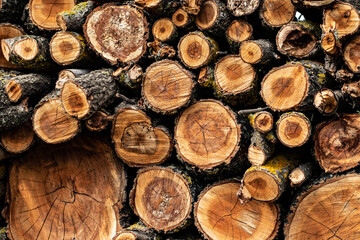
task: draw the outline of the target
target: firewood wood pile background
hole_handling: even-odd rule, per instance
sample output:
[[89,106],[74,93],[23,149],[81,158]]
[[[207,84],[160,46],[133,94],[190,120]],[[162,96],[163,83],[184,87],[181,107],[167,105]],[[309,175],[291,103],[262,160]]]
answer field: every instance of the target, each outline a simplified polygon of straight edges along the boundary
[[75,0],[0,0],[0,209],[0,239],[23,240],[141,240],[148,239],[189,240],[210,239],[214,240],[331,239],[360,240],[360,167],[360,1],[356,0],[139,0],[120,1],[96,0],[83,2]]

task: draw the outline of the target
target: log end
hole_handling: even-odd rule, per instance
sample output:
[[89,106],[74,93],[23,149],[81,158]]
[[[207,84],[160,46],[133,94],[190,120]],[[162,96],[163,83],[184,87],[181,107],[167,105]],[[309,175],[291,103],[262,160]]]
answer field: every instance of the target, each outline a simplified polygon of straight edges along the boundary
[[62,105],[67,114],[69,114],[69,115],[80,119],[86,116],[90,110],[90,106],[85,93],[83,89],[73,81],[69,80],[65,82],[61,91],[61,97],[60,95]]

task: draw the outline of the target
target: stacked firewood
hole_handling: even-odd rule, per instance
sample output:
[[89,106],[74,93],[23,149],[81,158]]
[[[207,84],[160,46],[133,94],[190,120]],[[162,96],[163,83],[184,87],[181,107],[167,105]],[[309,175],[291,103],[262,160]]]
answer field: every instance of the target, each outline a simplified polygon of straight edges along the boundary
[[358,167],[360,160],[360,0],[120,0],[112,2],[105,0],[78,2],[74,0],[0,0],[0,205],[2,210],[0,238],[16,240],[49,239],[119,240],[130,239],[215,239],[220,240],[251,239],[255,240],[276,239],[360,239],[360,175]]

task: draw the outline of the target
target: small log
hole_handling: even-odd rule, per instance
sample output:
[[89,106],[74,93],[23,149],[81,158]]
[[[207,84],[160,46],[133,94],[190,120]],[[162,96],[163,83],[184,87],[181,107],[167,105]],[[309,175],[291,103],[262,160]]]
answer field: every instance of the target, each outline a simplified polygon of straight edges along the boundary
[[277,204],[270,202],[250,201],[242,205],[236,196],[236,192],[240,187],[240,183],[232,180],[227,180],[215,184],[204,189],[199,196],[194,208],[195,225],[203,235],[205,239],[228,239],[232,240],[239,239],[266,239],[271,240],[275,238],[278,232],[279,225],[280,211]]
[[314,105],[317,110],[322,114],[326,116],[329,115],[333,114],[337,111],[341,101],[343,100],[343,95],[339,90],[323,89],[321,91],[317,92],[314,98]]
[[[0,41],[2,41],[4,39],[12,38],[24,35],[25,33],[21,27],[12,24],[6,23],[1,23],[0,26]],[[0,66],[1,68],[12,69],[18,68],[17,65],[12,64],[4,57],[2,48],[1,47],[0,54]]]
[[55,88],[56,90],[60,90],[62,89],[64,84],[68,79],[77,78],[81,76],[90,72],[90,70],[88,69],[63,69],[65,70],[61,70],[58,75],[58,80],[56,81]]
[[245,41],[251,38],[253,34],[253,27],[247,22],[243,20],[235,20],[230,23],[230,24],[225,33],[225,35],[229,44],[231,51],[235,54],[239,53],[239,49],[241,42]]
[[296,4],[301,4],[306,7],[322,7],[330,4],[334,2],[336,0],[294,0],[292,1]]
[[323,66],[317,63],[307,61],[298,63],[293,62],[273,69],[264,77],[261,86],[261,96],[267,105],[269,107],[274,111],[286,111],[294,109],[312,109],[314,96],[320,89],[322,85],[326,83],[326,71]]
[[156,62],[152,64],[147,68],[144,79],[142,83],[142,96],[147,107],[156,112],[163,114],[171,114],[177,112],[181,108],[188,105],[192,99],[195,83],[193,80],[193,75],[182,67],[177,61],[163,60],[162,61]]
[[20,103],[17,105],[12,105],[6,108],[0,110],[0,131],[3,131],[8,130],[12,128],[18,127],[26,122],[31,118],[32,112],[32,108],[28,107],[27,104],[27,100],[24,100],[24,101]]
[[159,61],[165,59],[169,59],[174,58],[176,54],[176,50],[171,46],[160,42],[156,40],[155,41],[146,43],[147,44],[149,52],[148,58],[153,59],[156,61]]
[[240,46],[239,53],[244,62],[252,64],[268,64],[275,61],[280,59],[280,55],[279,57],[275,52],[275,49],[274,44],[269,41],[270,40],[263,39],[260,39],[256,40],[248,40],[243,42]]
[[251,125],[255,130],[260,132],[262,133],[266,133],[272,130],[273,128],[274,121],[273,116],[270,112],[266,111],[258,111],[255,113],[249,114],[248,118]]
[[112,69],[101,69],[99,70],[91,71],[90,73],[80,76],[79,78],[69,79],[65,82],[61,91],[60,99],[66,113],[70,115],[79,119],[83,119],[88,117],[95,113],[98,110],[110,104],[114,99],[117,89],[116,83],[112,75],[113,73]]
[[248,149],[248,159],[250,163],[254,166],[260,166],[264,164],[272,155],[274,153],[275,147],[276,139],[275,135],[271,132],[264,134],[261,133],[257,131],[254,131],[252,136],[250,145]]
[[253,13],[257,10],[259,6],[261,1],[259,0],[247,0],[243,1],[239,0],[228,0],[227,3],[227,8],[233,16],[239,17],[242,16],[249,15]]
[[332,30],[336,32],[339,39],[341,39],[346,36],[351,35],[357,32],[359,28],[360,24],[360,16],[357,9],[350,4],[338,1],[329,8],[325,9],[323,15],[323,23],[321,26],[324,32],[328,32]]
[[17,71],[11,70],[12,71],[7,71],[0,69],[0,110],[4,109],[12,105],[12,104],[5,90],[5,87],[9,80],[17,76],[22,74],[22,73]]
[[117,81],[119,81],[121,85],[127,87],[125,88],[134,89],[140,89],[143,78],[145,74],[143,71],[142,67],[137,64],[133,64],[135,65],[131,66],[129,65],[123,68],[121,67],[114,71],[113,75]]
[[358,150],[360,147],[358,143],[360,124],[360,114],[344,114],[339,116],[339,118],[330,121],[326,121],[317,126],[314,137],[315,141],[314,149],[315,157],[321,168],[327,172],[334,173],[346,171],[359,165],[359,152]]
[[56,21],[58,25],[62,30],[67,31],[71,31],[80,32],[82,31],[82,27],[85,22],[86,18],[96,6],[95,2],[91,1],[85,1],[87,2],[82,2],[76,5],[70,10],[65,11],[58,13],[56,17]]
[[184,228],[189,220],[194,198],[193,194],[196,187],[190,176],[185,172],[172,167],[150,167],[139,170],[136,178],[134,182],[134,186],[130,193],[130,205],[141,220],[148,228],[152,228],[157,231],[169,232]]
[[300,186],[309,179],[312,175],[313,168],[313,164],[312,162],[309,162],[301,164],[293,170],[291,172],[289,176],[291,187],[298,187]]
[[295,15],[296,10],[291,0],[264,0],[261,7],[260,8],[260,16],[264,23],[271,28],[280,27],[292,21]]
[[153,127],[151,124],[151,119],[142,111],[138,108],[132,105],[126,105],[124,106],[119,106],[119,109],[115,115],[113,122],[112,137],[117,155],[128,165],[132,167],[142,167],[160,164],[164,162],[170,155],[172,148],[172,139],[168,131],[165,127]]
[[75,136],[79,132],[80,124],[78,120],[70,116],[64,111],[62,107],[61,102],[55,91],[53,91],[42,99],[39,103],[35,108],[32,120],[33,120],[33,128],[38,137],[45,142],[50,144],[54,144],[64,142],[69,140]]
[[29,7],[30,17],[33,23],[41,29],[50,30],[59,30],[61,29],[57,23],[56,18],[57,14],[64,11],[71,10],[75,6],[76,2],[75,0],[61,0],[60,2],[57,0],[50,0],[45,3],[41,0],[30,0]]
[[360,96],[360,81],[355,81],[357,82],[344,83],[344,84],[341,89],[341,92],[347,95],[348,95],[353,98],[359,98]]
[[195,17],[187,13],[184,9],[180,8],[176,10],[172,16],[172,21],[175,26],[179,28],[188,29],[190,28],[191,30],[191,25],[194,23],[195,19]]
[[0,0],[0,22],[17,22],[20,20],[22,13],[23,8],[24,8],[27,3],[27,1],[23,0]]
[[86,121],[85,125],[88,130],[98,132],[105,130],[111,121],[113,120],[113,116],[111,116],[107,113],[104,111],[100,110],[95,113],[88,119]]
[[178,46],[178,51],[179,57],[184,65],[189,68],[196,69],[205,65],[208,65],[211,61],[215,59],[217,52],[218,54],[219,47],[217,43],[211,38],[206,36],[201,32],[196,31],[191,33],[187,34],[180,39]]
[[343,57],[346,64],[353,73],[360,73],[360,51],[359,47],[360,43],[360,36],[356,36],[346,45],[344,50]]
[[325,53],[331,55],[337,55],[341,49],[341,45],[336,33],[334,31],[330,31],[325,33],[324,33],[321,38],[321,46]]
[[142,11],[127,5],[117,6],[109,4],[105,4],[93,10],[88,16],[84,25],[84,35],[90,47],[103,58],[111,64],[114,65],[119,62],[124,63],[135,62],[142,57],[146,50],[146,41],[148,37],[148,32],[147,21]]
[[320,47],[317,40],[321,36],[321,31],[320,27],[316,24],[308,21],[305,22],[292,22],[282,27],[278,32],[276,38],[276,45],[279,52],[286,55],[298,58],[313,57],[320,53]]
[[7,152],[17,154],[27,151],[32,145],[34,143],[35,135],[31,125],[31,124],[30,120],[24,124],[19,126],[20,127],[13,128],[6,131],[2,131],[0,134],[0,144]]
[[153,24],[152,31],[153,37],[157,40],[161,42],[171,42],[177,40],[178,36],[178,33],[176,27],[172,21],[168,18],[160,18]]

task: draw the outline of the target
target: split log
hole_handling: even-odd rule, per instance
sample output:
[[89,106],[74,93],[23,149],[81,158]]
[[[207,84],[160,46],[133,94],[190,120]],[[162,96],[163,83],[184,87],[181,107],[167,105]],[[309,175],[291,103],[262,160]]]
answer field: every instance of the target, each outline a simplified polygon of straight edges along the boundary
[[323,89],[321,91],[317,92],[314,98],[314,105],[317,110],[322,114],[326,116],[329,115],[333,114],[337,111],[340,104],[343,99],[343,95],[339,90]]
[[145,74],[143,71],[142,67],[137,64],[135,64],[132,66],[129,65],[123,68],[121,67],[114,71],[113,75],[118,82],[123,86],[124,86],[129,89],[133,89],[137,90],[141,88],[141,84],[143,80],[143,78]]
[[148,42],[147,44],[149,51],[149,53],[148,58],[153,59],[156,61],[161,61],[159,60],[174,58],[176,54],[176,50],[171,46],[160,42],[156,40],[152,42]]
[[275,49],[274,44],[269,41],[270,40],[263,39],[259,39],[257,40],[252,40],[244,41],[241,45],[239,51],[239,53],[244,62],[252,64],[268,64],[275,61],[280,59],[280,55],[279,57],[275,52]]
[[179,57],[184,65],[190,68],[195,69],[203,66],[209,64],[213,60],[214,60],[219,49],[218,44],[211,38],[206,36],[201,32],[196,31],[188,34],[182,37],[179,42],[178,47],[178,51]]
[[264,23],[268,26],[272,28],[276,27],[280,27],[292,21],[295,15],[296,10],[291,0],[264,0],[261,7],[260,8],[260,16]]
[[326,83],[326,72],[323,66],[313,62],[308,61],[297,63],[294,62],[272,69],[264,78],[261,85],[261,96],[267,105],[269,107],[274,111],[286,111],[294,109],[311,109],[313,106],[314,95],[319,91],[322,85]]
[[312,176],[313,168],[313,163],[311,162],[306,162],[308,163],[301,164],[293,170],[292,171],[289,176],[291,187],[298,187],[302,185],[305,182]]
[[119,62],[124,63],[135,62],[140,59],[146,50],[146,41],[148,37],[148,32],[147,21],[142,11],[127,5],[117,6],[109,4],[105,4],[93,10],[88,16],[84,25],[84,34],[89,46],[103,58],[111,64],[114,65]]
[[50,30],[59,30],[60,28],[56,21],[56,17],[58,13],[65,11],[70,10],[75,6],[76,2],[75,0],[51,0],[44,2],[41,0],[30,0],[29,5],[30,17],[33,23],[41,29]]
[[162,61],[156,62],[152,64],[147,68],[144,79],[142,83],[142,96],[147,107],[156,112],[163,114],[171,114],[177,112],[181,108],[188,105],[192,99],[192,95],[194,94],[194,89],[195,83],[193,80],[193,75],[182,67],[177,61],[163,60]]
[[273,116],[270,112],[266,111],[259,111],[253,114],[249,114],[248,118],[251,125],[255,130],[261,132],[261,133],[265,133],[271,131],[273,128],[274,121]]
[[314,147],[315,157],[321,168],[328,172],[333,173],[342,172],[355,167],[359,165],[359,149],[360,147],[358,143],[359,138],[360,118],[360,114],[344,114],[337,119],[321,123],[316,129],[315,136],[314,134],[315,143]]
[[1,110],[8,107],[12,105],[12,104],[5,90],[5,87],[9,80],[17,76],[22,74],[22,73],[17,71],[11,70],[12,71],[7,71],[0,69],[0,110]]
[[336,0],[293,0],[293,2],[297,4],[301,3],[303,5],[307,7],[322,7],[330,4],[334,2]]
[[261,1],[259,0],[247,0],[243,1],[239,0],[228,0],[227,3],[227,8],[230,12],[232,15],[237,17],[242,16],[249,15],[255,12],[259,6]]
[[34,143],[35,135],[30,121],[29,121],[24,124],[18,127],[10,129],[9,130],[0,132],[0,144],[7,152],[17,154],[27,151],[32,145]]
[[34,131],[40,139],[47,143],[53,144],[67,141],[74,137],[79,132],[80,124],[78,120],[70,116],[66,113],[62,107],[61,102],[56,92],[53,91],[42,99],[39,103],[35,108],[33,116],[33,127]]
[[9,130],[9,129],[17,127],[23,124],[28,121],[31,117],[32,113],[32,108],[28,107],[27,99],[22,102],[16,105],[12,105],[6,108],[0,110],[0,131]]
[[116,83],[112,75],[113,73],[112,69],[102,69],[98,70],[94,70],[87,74],[80,76],[79,78],[69,79],[65,82],[61,91],[60,97],[62,105],[66,113],[70,115],[79,119],[83,119],[88,117],[95,113],[98,110],[110,104],[114,99],[117,89]]
[[245,41],[251,38],[253,33],[253,27],[247,22],[243,20],[233,20],[227,29],[225,33],[225,35],[229,44],[232,53],[237,54],[239,51],[239,49],[241,42]]
[[315,183],[298,197],[292,204],[290,213],[287,218],[284,229],[285,238],[291,240],[314,239],[329,239],[333,238],[342,239],[358,239],[360,236],[357,230],[358,222],[357,218],[359,214],[358,204],[360,184],[359,186],[360,175],[356,174],[347,174],[349,175],[337,176],[332,178],[326,177]]
[[107,112],[100,110],[95,113],[88,119],[86,121],[85,125],[88,130],[98,132],[105,130],[109,124],[113,119],[113,116],[110,116]]
[[172,21],[168,18],[159,18],[153,25],[152,30],[152,34],[155,39],[161,42],[171,42],[177,40],[178,36],[178,33],[176,27]]
[[65,31],[71,31],[80,32],[82,31],[82,27],[85,22],[86,18],[91,12],[95,7],[95,2],[91,1],[85,1],[87,2],[82,2],[76,5],[70,10],[65,11],[58,13],[56,17],[56,21],[60,28]]
[[189,14],[184,10],[182,8],[178,8],[173,14],[172,17],[172,21],[175,26],[179,28],[182,28],[187,30],[191,29],[191,25],[194,23],[195,19],[195,17]]
[[157,231],[169,232],[181,229],[185,227],[189,220],[196,187],[190,176],[184,172],[171,167],[150,167],[139,170],[133,188],[130,193],[130,204],[134,211],[148,228],[152,228]]
[[170,155],[172,148],[172,139],[168,131],[165,127],[153,127],[151,124],[151,119],[142,111],[138,108],[132,105],[120,105],[118,110],[114,117],[112,133],[112,137],[117,155],[128,165],[132,167],[142,167],[160,164],[164,162]]
[[259,133],[258,131],[254,131],[252,136],[250,145],[248,149],[248,161],[254,166],[260,166],[264,164],[272,155],[274,153],[275,147],[276,139],[275,135],[271,132],[270,132],[266,134]]
[[235,181],[228,180],[217,183],[204,189],[199,196],[194,208],[195,224],[200,232],[202,233],[205,239],[213,240],[218,239],[228,239],[232,240],[241,239],[266,239],[271,240],[275,238],[278,232],[279,225],[280,211],[277,204],[270,202],[250,201],[242,205],[236,196],[236,192],[240,187],[240,183]]
[[1,0],[0,3],[0,22],[9,22],[9,21],[13,22],[17,22],[20,20],[22,13],[23,8],[24,8],[27,3],[27,1],[23,0]]
[[309,140],[311,133],[311,129],[312,129],[310,120],[302,113],[298,112],[290,112],[282,114],[276,124],[277,127],[276,132],[277,137],[282,144],[288,147],[292,148],[301,146],[305,144]]
[[82,137],[67,143],[51,146],[42,144],[15,162],[10,174],[10,194],[9,202],[10,206],[8,220],[9,235],[10,239],[74,239],[112,239],[120,229],[118,212],[122,207],[125,196],[126,179],[123,165],[117,161],[111,147],[99,139],[92,137]]
[[345,47],[343,55],[344,59],[344,60],[346,64],[353,73],[360,73],[360,47],[359,49],[360,43],[360,36],[355,36]]
[[[12,38],[24,35],[25,33],[22,28],[12,24],[6,23],[1,23],[0,26],[0,41],[2,41],[4,39]],[[3,50],[1,48],[0,53],[0,67],[10,69],[12,69],[19,68],[15,65],[7,61],[3,54]]]

